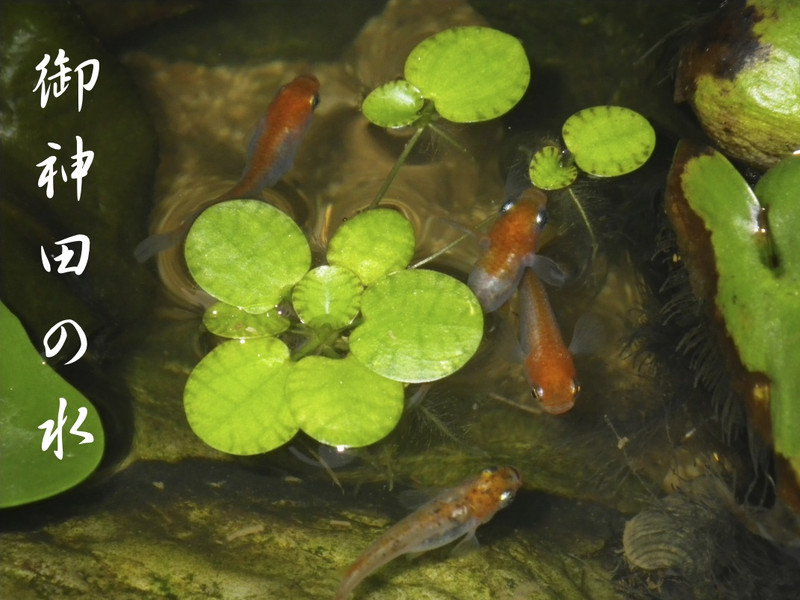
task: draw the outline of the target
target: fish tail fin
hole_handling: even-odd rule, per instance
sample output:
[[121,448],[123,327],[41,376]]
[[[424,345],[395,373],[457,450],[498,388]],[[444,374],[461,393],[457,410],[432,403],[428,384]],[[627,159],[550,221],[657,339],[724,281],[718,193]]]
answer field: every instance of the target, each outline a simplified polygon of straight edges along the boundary
[[186,231],[186,227],[181,227],[173,231],[152,235],[141,241],[134,249],[134,256],[139,263],[143,263],[157,254],[170,248],[179,243]]

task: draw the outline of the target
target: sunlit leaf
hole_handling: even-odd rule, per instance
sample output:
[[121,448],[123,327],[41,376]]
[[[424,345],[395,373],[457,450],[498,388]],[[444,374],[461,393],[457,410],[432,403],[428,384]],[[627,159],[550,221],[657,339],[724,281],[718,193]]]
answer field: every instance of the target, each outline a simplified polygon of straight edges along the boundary
[[533,155],[529,164],[529,176],[532,184],[541,189],[552,190],[564,188],[571,184],[577,178],[577,169],[573,163],[565,165],[561,149],[554,146],[546,146]]
[[500,31],[484,27],[455,27],[428,37],[413,49],[407,58],[404,70],[405,78],[420,90],[425,98],[433,100],[437,112],[446,119],[456,122],[473,122],[489,120],[503,115],[519,102],[526,90],[530,79],[530,68],[525,51],[518,39]]
[[644,164],[652,153],[655,146],[655,133],[649,122],[640,114],[629,109],[617,106],[596,106],[579,111],[567,119],[562,128],[562,134],[565,144],[572,154],[578,167],[590,174],[600,177],[619,176],[635,170]]
[[373,90],[364,100],[362,104],[362,112],[366,118],[378,126],[392,128],[407,126],[419,118],[419,112],[424,104],[424,100],[419,90],[407,81],[403,80],[397,80],[385,84]]
[[358,313],[363,287],[357,275],[345,267],[324,265],[308,272],[295,287],[292,294],[292,302],[295,310],[302,321],[312,327],[328,326],[334,329],[339,329],[349,324]]
[[357,274],[366,287],[386,274],[406,267],[413,256],[415,245],[413,225],[396,210],[379,208],[360,213],[342,225],[336,232],[330,241],[327,253],[327,260],[332,265],[346,267]]
[[304,432],[324,443],[333,446],[364,446],[377,442],[393,430],[400,418],[403,409],[404,389],[401,383],[384,378],[367,369],[351,355],[341,360],[318,356],[310,356],[296,362],[289,377],[286,390],[292,414]]
[[301,230],[290,217],[273,206],[254,200],[232,200],[211,206],[198,217],[190,230],[185,243],[185,258],[193,278],[204,290],[219,300],[253,313],[266,312],[278,303],[309,269],[311,260],[309,246]]
[[291,414],[284,393],[285,383],[291,367],[288,348],[280,340],[270,337],[225,342],[204,357],[191,373],[184,391],[184,408],[191,428],[203,441],[214,448],[231,454],[248,455],[266,452],[282,445],[294,436],[299,429]]
[[483,334],[483,314],[478,300],[467,286],[452,277],[433,271],[418,269],[395,272],[364,290],[361,308],[364,321],[350,336],[350,347],[352,354],[368,367],[383,376],[403,382],[420,382],[436,380],[453,373],[465,364],[477,349]]
[[287,330],[290,325],[289,320],[279,314],[277,308],[265,313],[255,314],[249,313],[241,309],[222,302],[217,302],[206,310],[203,316],[203,323],[210,332],[221,337],[243,339],[277,335]]
[[[20,322],[4,304],[0,302],[0,337],[3,347],[0,353],[0,460],[2,464],[2,482],[0,486],[0,508],[21,505],[52,496],[75,486],[91,474],[100,462],[105,448],[104,432],[97,410],[82,394],[63,379],[44,361],[33,346]],[[60,461],[55,454],[59,444],[55,438],[46,451],[42,447],[43,437],[46,431],[38,427],[49,420],[58,422],[62,397],[67,401],[62,416],[66,421],[60,429],[63,455]],[[84,442],[87,438],[70,432],[80,416],[80,411],[86,411],[86,418],[77,430],[94,436],[92,442]],[[59,427],[55,426],[52,433],[57,433]]]

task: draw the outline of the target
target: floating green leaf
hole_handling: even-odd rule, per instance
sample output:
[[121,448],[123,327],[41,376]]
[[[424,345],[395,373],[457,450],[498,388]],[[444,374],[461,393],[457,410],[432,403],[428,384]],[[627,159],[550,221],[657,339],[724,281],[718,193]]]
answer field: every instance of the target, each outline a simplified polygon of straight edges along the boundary
[[[30,341],[20,322],[4,304],[0,302],[0,337],[3,347],[0,357],[0,455],[2,462],[2,483],[0,487],[0,508],[22,505],[52,496],[75,486],[91,474],[102,459],[105,445],[103,429],[98,413],[91,403],[44,362]],[[47,432],[39,427],[48,420],[58,422],[60,418],[67,419],[62,428],[55,423],[54,432],[61,430],[62,459],[55,455],[59,443],[56,438],[45,452],[42,448],[43,437]],[[79,431],[93,436],[93,441],[71,431],[74,426]],[[80,426],[76,427],[80,414],[85,411],[86,416]],[[60,416],[61,398],[65,398],[64,412]]]
[[577,177],[577,169],[573,163],[565,165],[561,149],[555,146],[546,146],[533,155],[529,164],[529,176],[531,181],[536,187],[546,190],[554,190],[566,187],[572,183]]
[[362,104],[362,112],[367,119],[381,127],[395,128],[407,126],[417,120],[424,103],[422,95],[418,89],[407,81],[401,79],[387,83],[373,90],[364,100]]
[[562,134],[565,144],[573,155],[578,167],[590,174],[600,177],[619,176],[635,170],[645,163],[652,153],[655,146],[655,133],[652,127],[644,117],[632,110],[616,106],[596,106],[579,111],[567,119],[562,128]]
[[304,432],[324,443],[334,446],[364,446],[377,442],[393,430],[400,418],[403,409],[404,389],[401,383],[384,378],[367,369],[351,355],[341,360],[317,356],[309,356],[295,363],[286,385],[286,390],[292,414]]
[[240,339],[244,339],[278,335],[288,329],[290,325],[289,320],[280,315],[277,309],[258,314],[249,313],[237,307],[221,302],[217,302],[206,310],[203,316],[203,323],[210,332],[221,337]]
[[406,79],[420,90],[425,98],[433,100],[437,112],[446,119],[462,123],[490,120],[504,114],[517,104],[526,91],[530,78],[530,67],[523,47],[516,38],[500,31],[484,27],[455,27],[428,37],[413,49],[406,60],[404,72]]
[[312,327],[317,328],[327,325],[333,329],[339,329],[349,324],[358,313],[363,287],[357,275],[346,267],[325,265],[309,271],[293,289],[292,302],[296,312],[302,321]]
[[271,337],[225,342],[204,357],[191,373],[184,390],[184,408],[191,428],[206,444],[224,452],[240,455],[263,453],[281,446],[296,434],[298,427],[289,410],[284,392],[285,384],[291,366],[288,348],[280,341]]
[[211,206],[198,217],[188,234],[185,245],[185,258],[192,276],[200,286],[215,298],[253,313],[266,312],[278,303],[309,269],[311,260],[309,246],[302,232],[290,217],[271,205],[253,200],[232,200]]
[[342,225],[330,240],[327,255],[328,262],[333,265],[346,267],[357,274],[366,287],[388,273],[407,267],[413,255],[415,246],[414,230],[410,222],[397,211],[390,209],[373,209],[357,215]]
[[453,373],[466,363],[476,350],[483,335],[483,315],[479,302],[466,285],[447,275],[432,271],[417,269],[396,272],[377,282],[363,293],[361,310],[365,321],[350,335],[350,349],[354,356],[375,372],[388,378],[406,382],[420,382],[436,380]]

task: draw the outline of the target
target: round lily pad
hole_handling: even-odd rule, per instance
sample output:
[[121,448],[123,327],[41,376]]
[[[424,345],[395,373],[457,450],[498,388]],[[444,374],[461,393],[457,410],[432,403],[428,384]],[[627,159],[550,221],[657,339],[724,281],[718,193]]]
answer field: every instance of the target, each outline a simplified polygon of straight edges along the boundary
[[478,300],[467,286],[450,276],[434,271],[418,269],[399,271],[388,276],[366,289],[362,297],[361,311],[365,321],[350,335],[350,348],[353,355],[370,369],[387,378],[405,382],[424,382],[440,379],[456,371],[467,362],[477,349],[483,335],[483,314]]
[[590,174],[600,177],[607,177],[623,175],[637,169],[645,163],[652,153],[655,146],[655,132],[649,122],[640,114],[627,108],[616,106],[596,106],[579,111],[567,119],[562,128],[562,134],[565,144],[573,155],[578,167]]
[[512,36],[497,30],[485,27],[455,27],[426,38],[412,50],[406,61],[404,70],[405,78],[420,90],[425,98],[433,100],[437,112],[446,119],[463,123],[489,120],[503,115],[519,102],[526,90],[530,79],[530,67],[522,44]]
[[332,446],[364,446],[377,442],[393,430],[402,415],[404,400],[404,388],[401,383],[384,378],[366,368],[351,355],[341,360],[318,356],[308,356],[295,363],[286,384],[286,390],[291,411],[302,430],[317,440]]
[[423,108],[424,100],[420,91],[407,81],[401,79],[384,84],[373,90],[364,100],[362,104],[362,112],[367,119],[378,126],[393,128],[408,126],[419,118],[419,111]]
[[363,287],[357,275],[345,267],[324,265],[309,271],[294,288],[292,295],[292,302],[296,312],[302,321],[312,327],[328,326],[334,329],[342,328],[349,324],[358,313]]
[[231,200],[211,206],[198,217],[190,230],[185,243],[185,258],[192,276],[199,286],[219,300],[254,313],[266,312],[278,303],[309,269],[311,261],[310,249],[303,233],[290,217],[273,206],[254,200]]
[[203,316],[203,323],[210,332],[221,337],[240,339],[244,339],[278,335],[288,329],[290,325],[289,320],[279,314],[277,309],[258,314],[251,314],[237,307],[221,302],[217,302],[206,310]]
[[577,169],[574,164],[564,165],[562,152],[560,148],[553,146],[546,146],[533,155],[529,164],[529,176],[532,184],[541,189],[552,190],[564,188],[571,184],[577,178]]
[[364,285],[368,286],[388,273],[406,268],[413,256],[415,248],[415,239],[413,226],[405,217],[395,210],[378,208],[366,211],[355,216],[340,227],[330,241],[327,253],[327,260],[332,265],[345,267],[356,273]]
[[289,410],[284,391],[286,380],[290,370],[289,351],[285,344],[273,337],[225,342],[204,357],[191,373],[184,389],[184,407],[190,427],[203,441],[214,448],[231,454],[248,455],[266,452],[282,445],[297,433],[298,427]]

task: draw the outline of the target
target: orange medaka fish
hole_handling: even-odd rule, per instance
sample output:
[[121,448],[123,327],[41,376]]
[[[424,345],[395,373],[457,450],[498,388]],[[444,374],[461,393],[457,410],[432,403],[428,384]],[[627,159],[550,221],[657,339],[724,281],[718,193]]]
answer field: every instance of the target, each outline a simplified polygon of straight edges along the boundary
[[546,196],[540,189],[528,188],[520,194],[518,198],[505,204],[487,236],[485,252],[478,261],[469,275],[468,284],[478,299],[485,312],[492,312],[506,302],[516,289],[525,267],[533,267],[537,260],[536,251],[538,247],[540,235],[547,223]]
[[520,287],[520,334],[524,355],[524,368],[529,384],[545,412],[552,414],[561,414],[573,408],[580,387],[576,379],[576,370],[570,349],[565,345],[542,282],[532,270],[526,269]]
[[291,167],[296,153],[310,123],[313,112],[319,102],[319,82],[313,75],[302,75],[280,88],[258,125],[249,145],[247,162],[239,181],[230,189],[218,197],[202,202],[182,223],[176,230],[148,237],[138,245],[134,252],[137,259],[141,262],[179,242],[202,211],[215,204],[226,200],[253,197],[262,190],[275,184]]
[[394,525],[368,548],[348,569],[335,596],[335,600],[346,600],[361,581],[376,570],[402,554],[422,552],[442,546],[462,536],[462,543],[473,540],[476,528],[491,519],[495,513],[509,504],[522,484],[520,473],[513,467],[496,467],[483,470],[480,475],[442,493]]

